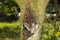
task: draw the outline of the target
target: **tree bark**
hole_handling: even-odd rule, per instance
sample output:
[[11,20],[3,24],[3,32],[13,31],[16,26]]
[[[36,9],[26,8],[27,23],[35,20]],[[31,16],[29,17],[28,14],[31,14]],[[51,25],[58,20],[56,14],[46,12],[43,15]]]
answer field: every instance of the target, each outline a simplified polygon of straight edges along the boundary
[[[37,32],[26,40],[40,40],[40,38],[41,36],[40,35],[41,34],[41,30],[43,26],[42,27],[43,24],[45,19],[45,10],[47,5],[49,1],[49,0],[31,0],[31,6],[35,12],[35,14],[39,23]],[[23,18],[23,15],[26,7],[26,2],[27,2],[27,0],[16,0],[17,4],[19,5],[20,8],[21,8],[21,16],[20,16],[20,22],[21,22],[21,24],[22,24],[22,21],[23,19],[22,18]],[[22,31],[23,29],[21,29],[21,34],[22,34]],[[22,26],[22,25],[21,25]],[[21,27],[22,28],[22,27]],[[22,36],[21,37],[22,37]],[[22,39],[21,40],[22,40]]]

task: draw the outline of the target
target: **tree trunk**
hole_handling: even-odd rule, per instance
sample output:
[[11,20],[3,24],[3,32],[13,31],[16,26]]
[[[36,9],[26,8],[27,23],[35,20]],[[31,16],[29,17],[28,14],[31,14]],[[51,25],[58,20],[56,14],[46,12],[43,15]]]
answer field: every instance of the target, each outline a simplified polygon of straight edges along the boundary
[[[45,10],[47,5],[49,1],[50,0],[31,0],[31,6],[35,13],[36,17],[38,21],[38,28],[36,29],[38,29],[36,33],[29,37],[27,40],[40,40],[40,39],[41,35],[40,37],[42,26],[43,28],[42,24],[43,25],[45,18]],[[22,24],[23,16],[24,12],[26,8],[27,0],[16,0],[17,4],[20,6],[21,10],[21,15],[20,20],[21,24]],[[21,29],[21,33],[22,35],[22,30],[24,29]],[[20,39],[22,40],[24,38]],[[22,26],[24,25],[20,25]],[[22,28],[23,27],[21,27],[21,28]],[[21,35],[21,37],[22,37],[22,36]]]

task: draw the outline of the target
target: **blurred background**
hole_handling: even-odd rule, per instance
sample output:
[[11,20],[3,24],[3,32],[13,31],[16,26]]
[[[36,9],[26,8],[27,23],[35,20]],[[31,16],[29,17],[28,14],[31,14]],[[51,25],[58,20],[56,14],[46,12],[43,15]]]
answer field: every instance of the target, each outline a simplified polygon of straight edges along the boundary
[[20,31],[21,31],[20,26],[19,20],[20,14],[20,9],[16,2],[14,1],[16,0],[0,0],[0,40],[20,40],[20,34],[21,36]]
[[59,0],[55,1],[57,0],[50,0],[46,8],[46,18],[45,22],[43,26],[42,33],[41,32],[42,36],[41,34],[41,40],[60,40],[60,1]]
[[[20,40],[21,36],[20,38],[21,35],[20,31],[21,33],[21,26],[20,28],[21,23],[19,22],[20,14],[21,9],[20,8],[15,1],[16,0],[0,0],[0,40]],[[59,0],[55,1],[54,0],[50,0],[46,8],[46,18],[44,23],[43,26],[41,33],[43,35],[39,35],[41,36],[41,40],[60,40],[60,1]],[[35,2],[35,1],[34,0],[34,2]],[[57,1],[58,1],[58,2],[57,3]],[[24,6],[25,6],[25,5],[24,4]]]

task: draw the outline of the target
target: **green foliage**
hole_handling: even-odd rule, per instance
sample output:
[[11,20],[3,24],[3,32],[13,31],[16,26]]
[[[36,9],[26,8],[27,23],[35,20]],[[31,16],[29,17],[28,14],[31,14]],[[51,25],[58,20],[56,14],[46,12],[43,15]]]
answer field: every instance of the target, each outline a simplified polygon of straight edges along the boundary
[[[20,37],[21,34],[20,31],[21,33],[21,29],[20,25],[21,25],[18,21],[16,22],[9,23],[7,22],[3,22],[1,23],[0,21],[0,40],[20,40],[21,35]],[[4,24],[4,25],[3,26],[3,24]]]
[[[57,22],[57,25],[55,27],[50,23],[45,22],[42,30],[42,33],[41,33],[42,35],[41,35],[41,40],[60,40],[59,38],[60,37],[60,21]],[[56,27],[56,28],[55,28]]]
[[52,14],[54,14],[56,11],[54,6],[55,5],[51,3],[47,5],[46,12]]
[[10,38],[11,39],[15,39],[20,38],[20,29],[18,25],[16,28],[12,28],[8,27],[0,28],[1,32],[0,30],[0,39]]
[[12,14],[16,14],[20,12],[20,9],[16,2],[13,0],[0,0],[0,12],[7,16],[11,16]]
[[[1,22],[1,18],[3,20],[9,20],[7,21],[14,19],[15,16],[20,12],[20,8],[19,7],[15,1],[16,0],[0,0],[0,13],[3,13],[1,14],[6,16],[2,17],[0,15],[0,40],[20,40],[21,32],[21,26],[20,28],[21,23],[19,22],[17,21],[19,20],[15,21],[14,20],[11,22],[7,22],[5,21]],[[13,18],[12,19],[12,17],[13,17]],[[16,18],[17,20],[17,17]]]
[[[60,40],[60,19],[58,19],[60,17],[60,7],[59,7],[60,3],[58,3],[58,14],[59,14],[59,16],[57,17],[57,19],[56,19],[56,16],[52,16],[50,15],[50,17],[47,18],[47,21],[44,23],[43,28],[41,33],[41,40]],[[51,0],[48,4],[46,8],[46,12],[47,14],[52,14],[53,15],[53,14],[57,14],[56,12],[56,8],[55,7],[54,1]],[[57,21],[56,21],[57,20]]]

